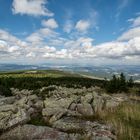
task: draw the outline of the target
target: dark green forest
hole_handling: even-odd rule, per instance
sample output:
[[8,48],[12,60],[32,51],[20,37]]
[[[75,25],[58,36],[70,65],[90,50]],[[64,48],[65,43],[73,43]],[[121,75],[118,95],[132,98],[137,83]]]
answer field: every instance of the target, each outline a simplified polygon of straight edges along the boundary
[[[63,86],[70,88],[70,87],[77,88],[85,87],[88,88],[92,86],[97,86],[105,90],[109,93],[128,92],[128,89],[134,87],[140,87],[139,85],[135,84],[134,83],[132,77],[127,81],[123,73],[121,73],[119,77],[116,77],[114,74],[111,80],[101,80],[75,76],[74,77],[70,76],[52,77],[38,77],[30,76],[32,77],[26,76],[22,77],[12,77],[8,76],[0,77],[0,95],[11,96],[12,94],[10,88],[17,88],[21,90],[23,89],[34,90],[40,89],[40,88],[52,85]],[[139,89],[138,94],[140,91]]]

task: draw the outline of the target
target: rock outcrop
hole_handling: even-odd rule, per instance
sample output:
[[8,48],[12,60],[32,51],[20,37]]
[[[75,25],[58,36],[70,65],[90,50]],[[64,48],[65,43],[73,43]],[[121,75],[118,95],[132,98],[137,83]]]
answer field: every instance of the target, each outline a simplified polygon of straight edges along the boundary
[[40,139],[51,140],[66,140],[68,139],[68,135],[67,134],[56,130],[49,127],[38,126],[30,125],[22,125],[24,126],[19,126],[15,128],[10,131],[3,134],[0,138],[2,140],[16,140],[14,139],[19,140],[33,140],[37,139],[42,140]]
[[[53,86],[51,87],[45,87],[41,89],[38,95],[33,94],[33,91],[24,90],[12,89],[13,97],[0,97],[0,130],[1,134],[0,139],[5,140],[10,140],[14,139],[21,140],[43,139],[50,140],[77,140],[81,139],[100,140],[115,140],[116,138],[113,128],[108,124],[102,124],[98,122],[91,120],[91,119],[96,113],[101,111],[105,109],[111,109],[119,105],[122,101],[126,100],[125,96],[111,96],[106,94],[102,94],[98,93],[94,87],[87,89],[86,88],[80,89]],[[44,122],[46,126],[27,125],[28,122],[32,120],[32,118],[36,118],[41,115]],[[40,94],[44,94],[44,98],[40,98]]]
[[[4,131],[20,124],[24,124],[28,122],[31,118],[31,116],[38,112],[42,110],[43,106],[43,102],[40,100],[39,99],[36,95],[32,95],[32,92],[26,90],[26,93],[27,91],[28,95],[21,94],[24,92],[22,90],[20,93],[20,91],[16,89],[14,93],[15,93],[15,96],[11,97],[4,97],[0,99],[0,131]],[[17,92],[18,94],[18,95],[16,94]],[[42,102],[42,106],[41,104]]]
[[[113,137],[109,130],[103,130],[103,126],[101,131],[98,131],[98,124],[94,124],[95,126],[95,132],[94,130],[92,134],[83,134],[83,135],[76,133],[67,133],[59,131],[56,129],[45,126],[41,126],[27,125],[19,126],[1,135],[0,138],[2,140],[33,140],[37,139],[42,140],[42,139],[49,140],[77,140],[81,139],[98,140],[110,140],[114,139],[114,135]],[[105,127],[104,129],[106,129]]]
[[[53,123],[53,122],[58,120],[62,118],[61,117],[65,116],[80,117],[91,117],[95,115],[96,113],[101,111],[105,109],[110,109],[115,107],[119,105],[123,100],[120,100],[118,99],[122,97],[115,97],[105,94],[100,94],[96,92],[94,88],[89,89],[85,90],[85,93],[83,93],[83,90],[80,89],[81,95],[80,94],[78,90],[79,89],[75,89],[69,88],[71,89],[66,88],[65,87],[63,92],[63,88],[57,87],[54,91],[50,91],[49,94],[50,95],[48,99],[48,96],[44,101],[44,108],[42,111],[43,116],[47,123]],[[56,95],[57,92],[57,96],[53,96]],[[68,93],[66,92],[67,90],[68,92]],[[71,97],[70,95],[71,92]],[[65,90],[65,94],[64,92]],[[62,95],[64,96],[61,96]]]

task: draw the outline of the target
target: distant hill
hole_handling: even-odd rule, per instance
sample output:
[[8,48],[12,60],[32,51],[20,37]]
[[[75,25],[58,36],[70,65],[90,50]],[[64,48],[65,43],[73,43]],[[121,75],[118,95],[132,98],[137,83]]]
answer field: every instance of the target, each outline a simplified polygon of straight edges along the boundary
[[8,71],[14,71],[21,70],[19,71],[26,70],[34,71],[39,70],[52,70],[67,71],[71,73],[75,73],[85,75],[92,77],[94,77],[105,78],[105,77],[110,79],[111,78],[113,74],[118,75],[122,72],[124,73],[127,78],[130,78],[132,76],[134,80],[139,81],[140,79],[140,66],[131,65],[127,66],[119,65],[118,67],[117,65],[115,66],[113,65],[103,66],[79,65],[69,65],[71,64],[61,65],[46,64],[34,65],[29,65],[11,64],[0,64],[0,70],[1,72]]

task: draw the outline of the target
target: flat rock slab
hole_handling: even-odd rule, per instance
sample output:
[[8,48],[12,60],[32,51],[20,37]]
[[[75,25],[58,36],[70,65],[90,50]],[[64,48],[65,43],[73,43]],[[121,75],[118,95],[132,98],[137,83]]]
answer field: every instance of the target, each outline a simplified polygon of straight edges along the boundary
[[115,140],[115,138],[110,137],[107,131],[101,131],[97,133],[99,134],[92,133],[94,134],[82,134],[84,135],[72,133],[67,133],[59,131],[56,129],[45,126],[26,125],[24,125],[22,126],[19,126],[9,131],[4,133],[0,136],[0,140],[81,140],[79,139],[87,140],[85,139],[92,140]]
[[13,97],[0,97],[0,105],[13,104],[15,102],[16,98],[17,97],[11,96]]
[[41,139],[50,140],[68,140],[68,134],[58,131],[49,127],[29,125],[22,125],[24,126],[20,126],[15,128],[8,132],[7,132],[0,136],[0,140],[43,140]]
[[92,122],[80,119],[73,118],[69,117],[64,117],[66,118],[63,118],[55,122],[52,127],[53,127],[61,131],[68,133],[76,133],[87,136],[90,136],[91,139],[95,140],[100,137],[100,139],[98,140],[111,140],[116,139],[115,135],[113,133],[114,129],[111,126],[98,123],[99,122]]

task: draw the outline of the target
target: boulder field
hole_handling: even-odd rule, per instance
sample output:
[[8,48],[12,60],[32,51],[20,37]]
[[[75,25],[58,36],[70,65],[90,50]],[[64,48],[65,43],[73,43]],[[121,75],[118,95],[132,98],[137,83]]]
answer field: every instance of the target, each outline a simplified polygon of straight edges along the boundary
[[[7,97],[1,96],[0,99],[0,140],[31,140],[38,139],[43,140],[41,139],[50,140],[82,140],[80,139],[87,140],[116,140],[116,132],[114,128],[109,124],[104,124],[93,119],[96,114],[101,111],[105,109],[112,109],[120,104],[128,98],[123,95],[108,95],[104,93],[99,92],[98,88],[94,87],[88,88],[70,88],[54,86],[50,86],[48,87],[44,87],[38,91],[38,94],[34,94],[34,91],[24,90],[20,90],[12,88],[12,92],[13,96]],[[39,119],[43,120],[44,125],[38,125],[28,122],[32,122],[32,119]]]

